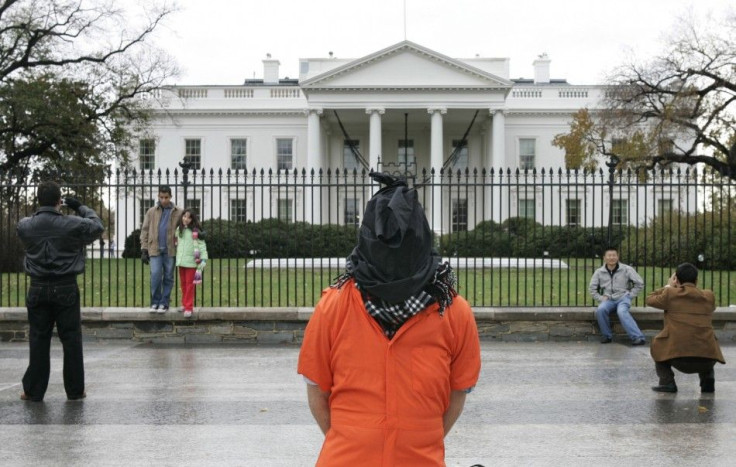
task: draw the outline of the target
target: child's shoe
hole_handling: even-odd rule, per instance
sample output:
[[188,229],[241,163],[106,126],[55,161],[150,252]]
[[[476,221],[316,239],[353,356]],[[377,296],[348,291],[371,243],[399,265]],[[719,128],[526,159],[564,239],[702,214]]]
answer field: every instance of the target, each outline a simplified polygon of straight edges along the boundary
[[193,312],[192,310],[185,310],[183,315],[184,315],[185,318],[190,318],[192,316]]

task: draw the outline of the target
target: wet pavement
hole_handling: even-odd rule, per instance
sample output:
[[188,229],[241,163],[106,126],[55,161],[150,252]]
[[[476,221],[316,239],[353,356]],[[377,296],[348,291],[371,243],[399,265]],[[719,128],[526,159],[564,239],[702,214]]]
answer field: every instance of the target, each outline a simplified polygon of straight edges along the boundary
[[[88,397],[83,401],[67,401],[63,390],[60,345],[55,338],[52,348],[52,377],[44,403],[20,402],[20,380],[27,364],[27,343],[0,343],[0,465],[64,466],[139,465],[313,466],[323,438],[307,409],[305,384],[295,372],[298,347],[228,346],[163,346],[116,342],[84,343]],[[722,346],[728,364],[716,366],[716,394],[700,394],[697,375],[677,374],[678,394],[657,394],[649,388],[657,382],[648,347],[590,343],[483,343],[482,379],[467,401],[466,410],[445,442],[448,467],[480,465],[584,466],[593,465],[690,465],[731,466],[736,464],[736,346]]]

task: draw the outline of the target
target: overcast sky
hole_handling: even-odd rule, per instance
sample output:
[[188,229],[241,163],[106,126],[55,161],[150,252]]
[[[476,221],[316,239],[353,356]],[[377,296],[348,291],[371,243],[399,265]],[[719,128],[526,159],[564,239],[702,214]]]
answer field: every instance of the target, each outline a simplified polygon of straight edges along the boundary
[[[723,15],[734,1],[720,0],[406,0],[406,39],[453,58],[486,57],[507,57],[511,59],[511,78],[533,77],[533,59],[545,51],[551,59],[551,78],[564,78],[574,84],[599,84],[611,69],[631,55],[646,57],[661,49],[662,43],[678,16],[684,15],[691,7],[696,13],[713,12]],[[181,8],[158,32],[157,42],[175,57],[182,71],[175,84],[241,84],[245,78],[263,77],[262,59],[269,53],[281,62],[280,77],[298,78],[298,58],[327,57],[330,50],[338,58],[359,58],[404,40],[404,0],[179,0]]]

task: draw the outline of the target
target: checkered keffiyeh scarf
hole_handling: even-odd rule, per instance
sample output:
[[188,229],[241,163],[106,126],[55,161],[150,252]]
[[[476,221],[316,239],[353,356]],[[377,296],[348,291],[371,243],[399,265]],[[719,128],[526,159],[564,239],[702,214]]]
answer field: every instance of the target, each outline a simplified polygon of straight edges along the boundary
[[[445,310],[452,302],[453,297],[457,295],[455,288],[456,284],[456,277],[448,262],[444,262],[439,265],[430,283],[417,293],[399,303],[391,304],[377,297],[371,297],[361,290],[366,310],[381,326],[387,338],[391,339],[405,322],[434,302],[439,302],[439,316],[443,316]],[[331,287],[336,288],[342,287],[349,279],[353,278],[350,260],[345,273],[338,277]],[[356,287],[360,290],[360,285],[356,283]]]

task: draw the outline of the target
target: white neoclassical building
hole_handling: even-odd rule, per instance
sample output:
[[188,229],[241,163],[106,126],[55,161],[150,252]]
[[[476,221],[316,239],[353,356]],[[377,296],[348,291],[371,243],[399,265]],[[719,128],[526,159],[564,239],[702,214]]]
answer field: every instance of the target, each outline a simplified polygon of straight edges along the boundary
[[[582,108],[596,109],[604,93],[603,85],[571,85],[563,79],[550,79],[550,59],[543,54],[530,63],[530,79],[512,79],[509,75],[509,58],[452,58],[409,41],[404,41],[358,59],[327,58],[301,58],[299,78],[280,78],[278,59],[265,58],[263,79],[248,79],[239,85],[175,86],[160,94],[155,102],[156,115],[149,132],[139,141],[137,169],[173,172],[183,160],[192,164],[197,173],[215,171],[215,177],[194,178],[187,194],[175,183],[179,202],[201,210],[203,217],[253,221],[268,217],[326,223],[344,223],[357,219],[372,190],[357,186],[315,191],[313,181],[325,184],[327,170],[378,169],[413,174],[417,183],[423,181],[422,170],[468,171],[472,182],[482,170],[487,174],[527,169],[564,168],[564,152],[551,144],[555,135],[568,131],[572,114]],[[555,179],[555,188],[538,186],[527,177],[514,181],[510,175],[495,186],[464,185],[464,189],[435,185],[422,198],[433,229],[440,233],[466,229],[485,219],[501,220],[517,214],[556,224],[606,225],[607,199],[595,199],[582,179],[573,184]],[[142,210],[152,204],[157,194],[149,188],[136,191],[134,202],[127,198],[127,220],[118,223],[118,238],[138,226]],[[629,208],[629,196],[648,196],[618,189],[614,214],[620,223],[646,215],[639,203]],[[653,190],[650,207],[663,200],[676,203],[671,192]],[[259,173],[270,169],[268,191]],[[308,178],[288,176],[295,171],[307,170]],[[274,188],[274,176],[286,185]],[[467,131],[466,147],[460,143]],[[322,175],[310,179],[312,170]]]

